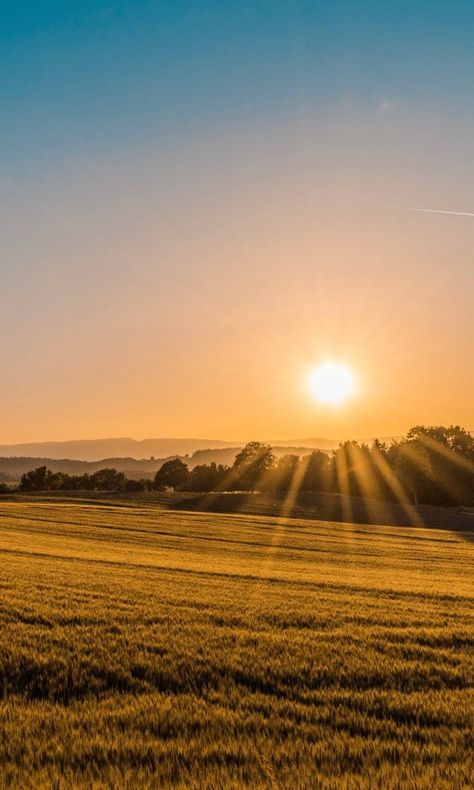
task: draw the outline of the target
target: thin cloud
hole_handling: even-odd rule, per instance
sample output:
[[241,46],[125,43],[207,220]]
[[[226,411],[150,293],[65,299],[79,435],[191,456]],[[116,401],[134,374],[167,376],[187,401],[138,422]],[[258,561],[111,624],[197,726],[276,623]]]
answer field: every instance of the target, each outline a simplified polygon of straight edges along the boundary
[[474,217],[474,213],[468,212],[456,211],[436,209],[422,208],[408,208],[407,211],[422,213],[443,214],[451,215],[462,216]]
[[393,100],[389,99],[382,99],[376,104],[375,109],[375,115],[384,115],[393,112],[396,108],[396,104]]

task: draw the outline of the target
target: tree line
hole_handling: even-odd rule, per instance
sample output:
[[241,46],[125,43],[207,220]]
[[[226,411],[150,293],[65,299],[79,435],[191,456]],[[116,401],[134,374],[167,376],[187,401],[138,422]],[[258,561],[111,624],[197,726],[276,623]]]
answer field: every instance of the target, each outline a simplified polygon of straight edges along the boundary
[[213,463],[196,465],[192,470],[179,458],[165,461],[152,480],[131,480],[115,469],[101,469],[92,474],[74,475],[50,471],[45,465],[23,475],[18,490],[23,492],[84,490],[120,492],[173,489],[196,492],[255,491],[297,496],[301,492],[322,492],[382,500],[441,505],[474,505],[474,439],[468,431],[458,426],[414,426],[402,440],[387,443],[376,440],[372,444],[347,441],[330,453],[317,450],[303,457],[291,454],[276,458],[270,445],[255,441],[247,444],[236,456],[232,466]]

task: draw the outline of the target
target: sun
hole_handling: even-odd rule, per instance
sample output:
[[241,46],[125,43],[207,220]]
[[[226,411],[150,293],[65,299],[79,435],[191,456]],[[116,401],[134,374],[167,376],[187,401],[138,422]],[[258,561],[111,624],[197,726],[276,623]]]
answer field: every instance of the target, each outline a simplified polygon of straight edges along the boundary
[[341,405],[350,397],[354,394],[355,388],[355,379],[349,367],[345,364],[332,361],[328,361],[323,363],[313,370],[309,377],[309,387],[312,394],[318,401],[335,405]]

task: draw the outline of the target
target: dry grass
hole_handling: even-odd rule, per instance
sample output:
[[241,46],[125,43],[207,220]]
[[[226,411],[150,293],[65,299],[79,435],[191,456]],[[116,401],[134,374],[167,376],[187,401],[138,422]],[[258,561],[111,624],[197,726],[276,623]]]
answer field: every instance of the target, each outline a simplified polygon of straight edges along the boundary
[[359,526],[266,517],[169,512],[154,507],[17,501],[0,503],[0,694],[0,787],[124,787],[419,788],[469,788],[473,773],[473,535],[438,530]]

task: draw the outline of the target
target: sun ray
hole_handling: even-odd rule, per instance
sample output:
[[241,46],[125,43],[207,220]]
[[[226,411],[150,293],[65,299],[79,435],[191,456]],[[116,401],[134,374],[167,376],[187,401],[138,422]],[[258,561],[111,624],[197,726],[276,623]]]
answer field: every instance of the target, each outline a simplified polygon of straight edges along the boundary
[[[433,452],[457,467],[469,473],[474,473],[474,463],[444,445],[427,434],[420,434],[418,440],[426,450]],[[443,467],[442,474],[436,476],[436,485],[451,499],[457,499],[462,502],[466,492],[466,488],[453,474],[453,472]],[[412,459],[416,466],[417,460],[416,454],[413,454]]]
[[411,502],[407,493],[400,482],[392,472],[390,465],[377,448],[372,448],[373,458],[381,473],[383,478],[395,496],[397,501],[403,508],[411,522],[416,526],[421,527],[426,527],[417,509]]
[[352,522],[353,518],[353,513],[351,499],[351,494],[348,477],[348,467],[346,455],[346,444],[345,446],[340,447],[335,456],[336,473],[338,485],[338,489],[340,493],[340,499],[344,522]]
[[249,597],[249,602],[254,603],[263,591],[266,581],[269,577],[279,547],[292,517],[295,505],[306,473],[308,462],[306,459],[301,459],[294,470],[278,516],[275,517],[274,526],[261,564],[258,573],[258,579],[255,584]]

